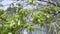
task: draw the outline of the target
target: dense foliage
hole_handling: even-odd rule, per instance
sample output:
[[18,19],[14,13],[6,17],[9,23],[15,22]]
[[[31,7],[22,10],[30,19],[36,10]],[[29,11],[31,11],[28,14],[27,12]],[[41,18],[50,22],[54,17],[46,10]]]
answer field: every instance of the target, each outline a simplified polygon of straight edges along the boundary
[[[60,13],[60,2],[57,3],[56,5],[58,6],[50,5],[46,7],[43,6],[42,10],[35,10],[35,9],[30,9],[28,8],[28,9],[23,9],[22,6],[19,6],[17,7],[18,10],[17,11],[15,14],[12,15],[12,14],[7,14],[6,10],[0,9],[0,34],[15,34],[19,30],[21,31],[26,28],[31,32],[33,31],[33,28],[31,24],[27,24],[27,22],[23,19],[29,15],[30,15],[30,17],[32,17],[32,23],[33,25],[37,25],[37,24],[42,27],[44,24],[46,24],[46,26],[48,26],[49,27],[48,29],[50,30],[47,30],[47,33],[48,33],[48,31],[51,33],[51,28],[54,30],[52,32],[54,32],[55,34],[57,34],[56,32],[58,32],[58,34],[60,33],[59,28],[58,31],[57,31],[57,29],[55,28],[56,27],[60,28],[56,24],[58,23],[55,23],[56,22],[56,18],[58,14]],[[35,5],[37,3],[34,0],[30,0],[28,4],[30,4],[30,5]],[[41,7],[40,5],[39,7]],[[56,31],[54,31],[55,29]],[[41,8],[40,8],[41,9]],[[52,25],[52,26],[51,25]],[[56,26],[55,26],[56,25]],[[50,27],[51,26],[51,27]]]

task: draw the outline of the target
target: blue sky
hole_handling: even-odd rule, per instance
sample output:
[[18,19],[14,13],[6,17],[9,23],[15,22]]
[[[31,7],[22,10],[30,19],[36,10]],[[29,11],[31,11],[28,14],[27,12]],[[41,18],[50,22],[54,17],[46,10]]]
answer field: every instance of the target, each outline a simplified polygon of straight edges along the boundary
[[[3,9],[7,9],[8,6],[9,8],[9,4],[10,4],[14,1],[10,0],[5,0],[1,2],[0,3],[4,5]],[[27,7],[32,8],[33,6],[28,5],[26,6],[26,3],[22,2],[19,3],[25,8],[27,8]],[[1,6],[0,8],[2,8]]]
[[[15,0],[11,1],[13,0],[5,0],[1,2],[0,3],[1,4],[5,5],[3,8],[4,9],[8,9],[6,8],[10,6],[7,4],[10,4]],[[25,8],[29,8],[27,7],[31,8],[35,8],[33,6],[29,5],[26,6],[26,3],[22,2],[19,3]],[[44,5],[48,4],[46,2],[42,2],[43,6]],[[57,0],[53,0],[55,1]],[[3,7],[0,7],[1,8]]]
[[5,0],[1,2],[3,5],[6,5],[11,3],[13,1],[9,0]]
[[[8,0],[2,0],[4,1],[0,2],[0,4],[4,5],[3,9],[6,9],[9,5],[7,4],[10,4],[14,1]],[[2,8],[1,6],[0,8]]]

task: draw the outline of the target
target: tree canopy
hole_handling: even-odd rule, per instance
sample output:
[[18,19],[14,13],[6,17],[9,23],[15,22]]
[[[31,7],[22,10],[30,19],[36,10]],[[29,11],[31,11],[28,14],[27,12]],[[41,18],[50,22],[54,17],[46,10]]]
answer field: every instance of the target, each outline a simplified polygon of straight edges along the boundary
[[[38,6],[36,6],[36,9],[26,8],[25,10],[24,7],[22,5],[18,4],[19,5],[14,7],[14,3],[12,3],[12,7],[9,7],[9,9],[5,10],[4,9],[0,9],[0,34],[16,34],[16,32],[19,30],[20,32],[25,29],[28,29],[31,32],[34,31],[34,28],[33,28],[34,25],[38,25],[42,27],[42,26],[46,26],[46,27],[48,30],[46,30],[47,32],[46,34],[52,34],[53,32],[54,34],[60,34],[60,26],[58,25],[58,23],[57,23],[57,19],[59,16],[58,16],[60,14],[60,2],[56,2],[56,4],[52,3],[50,1],[46,1],[49,4],[45,6],[41,4],[38,4]],[[27,2],[28,5],[32,5],[35,6],[37,4],[35,0],[29,0],[29,2]],[[25,18],[27,18],[27,16],[29,15],[29,17],[31,17],[32,18],[32,24],[29,24],[29,23],[28,24]],[[57,27],[59,27],[57,28]],[[17,1],[16,1],[17,2]],[[21,34],[21,33],[20,34]]]

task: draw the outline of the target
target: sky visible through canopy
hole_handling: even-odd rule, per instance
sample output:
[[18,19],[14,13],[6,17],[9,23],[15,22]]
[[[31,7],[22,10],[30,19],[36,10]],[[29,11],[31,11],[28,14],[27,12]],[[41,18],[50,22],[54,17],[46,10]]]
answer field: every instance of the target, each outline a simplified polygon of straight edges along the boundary
[[[2,0],[2,2],[0,2],[0,4],[4,5],[3,9],[8,9],[6,8],[10,6],[8,5],[14,2],[14,0],[13,0]],[[22,8],[36,8],[36,7],[38,4],[35,6],[31,5],[27,5],[27,3],[25,3],[22,1],[18,2],[24,7]],[[42,4],[46,5],[46,2],[42,2]],[[1,6],[0,8],[2,8]],[[36,2],[37,2],[37,1],[36,0]]]
[[[10,6],[8,5],[14,2],[15,1],[9,0],[2,0],[4,1],[0,2],[0,4],[4,5],[3,9],[8,9],[6,8]],[[24,5],[25,8],[28,7],[32,8],[33,6],[32,7],[29,5],[28,4],[27,6],[23,4],[26,4],[26,3],[21,2],[21,4]],[[25,34],[28,34],[26,33],[28,32],[24,31]],[[46,5],[46,3],[44,2],[42,3]],[[1,6],[0,8],[2,8]],[[35,7],[36,7],[36,6],[35,5]]]
[[[2,0],[2,2],[0,2],[0,4],[4,5],[3,9],[6,9],[9,5],[7,4],[10,4],[14,1],[8,0]],[[0,8],[2,8],[1,6]]]

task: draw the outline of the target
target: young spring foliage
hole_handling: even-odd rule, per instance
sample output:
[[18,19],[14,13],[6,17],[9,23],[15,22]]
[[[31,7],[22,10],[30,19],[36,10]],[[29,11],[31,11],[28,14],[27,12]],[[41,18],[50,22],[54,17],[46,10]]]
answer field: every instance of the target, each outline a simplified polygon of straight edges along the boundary
[[[36,24],[34,25],[39,24],[41,26],[43,26],[44,22],[47,26],[47,24],[50,24],[54,17],[54,15],[58,14],[58,13],[60,10],[58,10],[60,7],[60,3],[57,4],[59,8],[57,10],[56,8],[58,7],[54,6],[48,6],[42,9],[42,11],[39,10],[33,11],[35,9],[33,9],[30,14],[29,10],[31,9],[27,10],[29,9],[24,9],[20,6],[16,8],[18,9],[17,14],[14,14],[13,16],[11,15],[6,15],[6,11],[2,10],[0,10],[0,34],[7,34],[12,33],[10,34],[15,34],[16,32],[17,31],[22,28],[22,30],[26,28],[31,31],[33,31],[33,27],[29,24],[28,25],[24,19],[27,15],[33,15],[32,16],[32,24]],[[34,0],[30,0],[29,3],[30,4],[34,5],[35,3],[35,1]],[[40,5],[39,7],[41,7]],[[31,14],[31,13],[32,13],[33,14]]]

